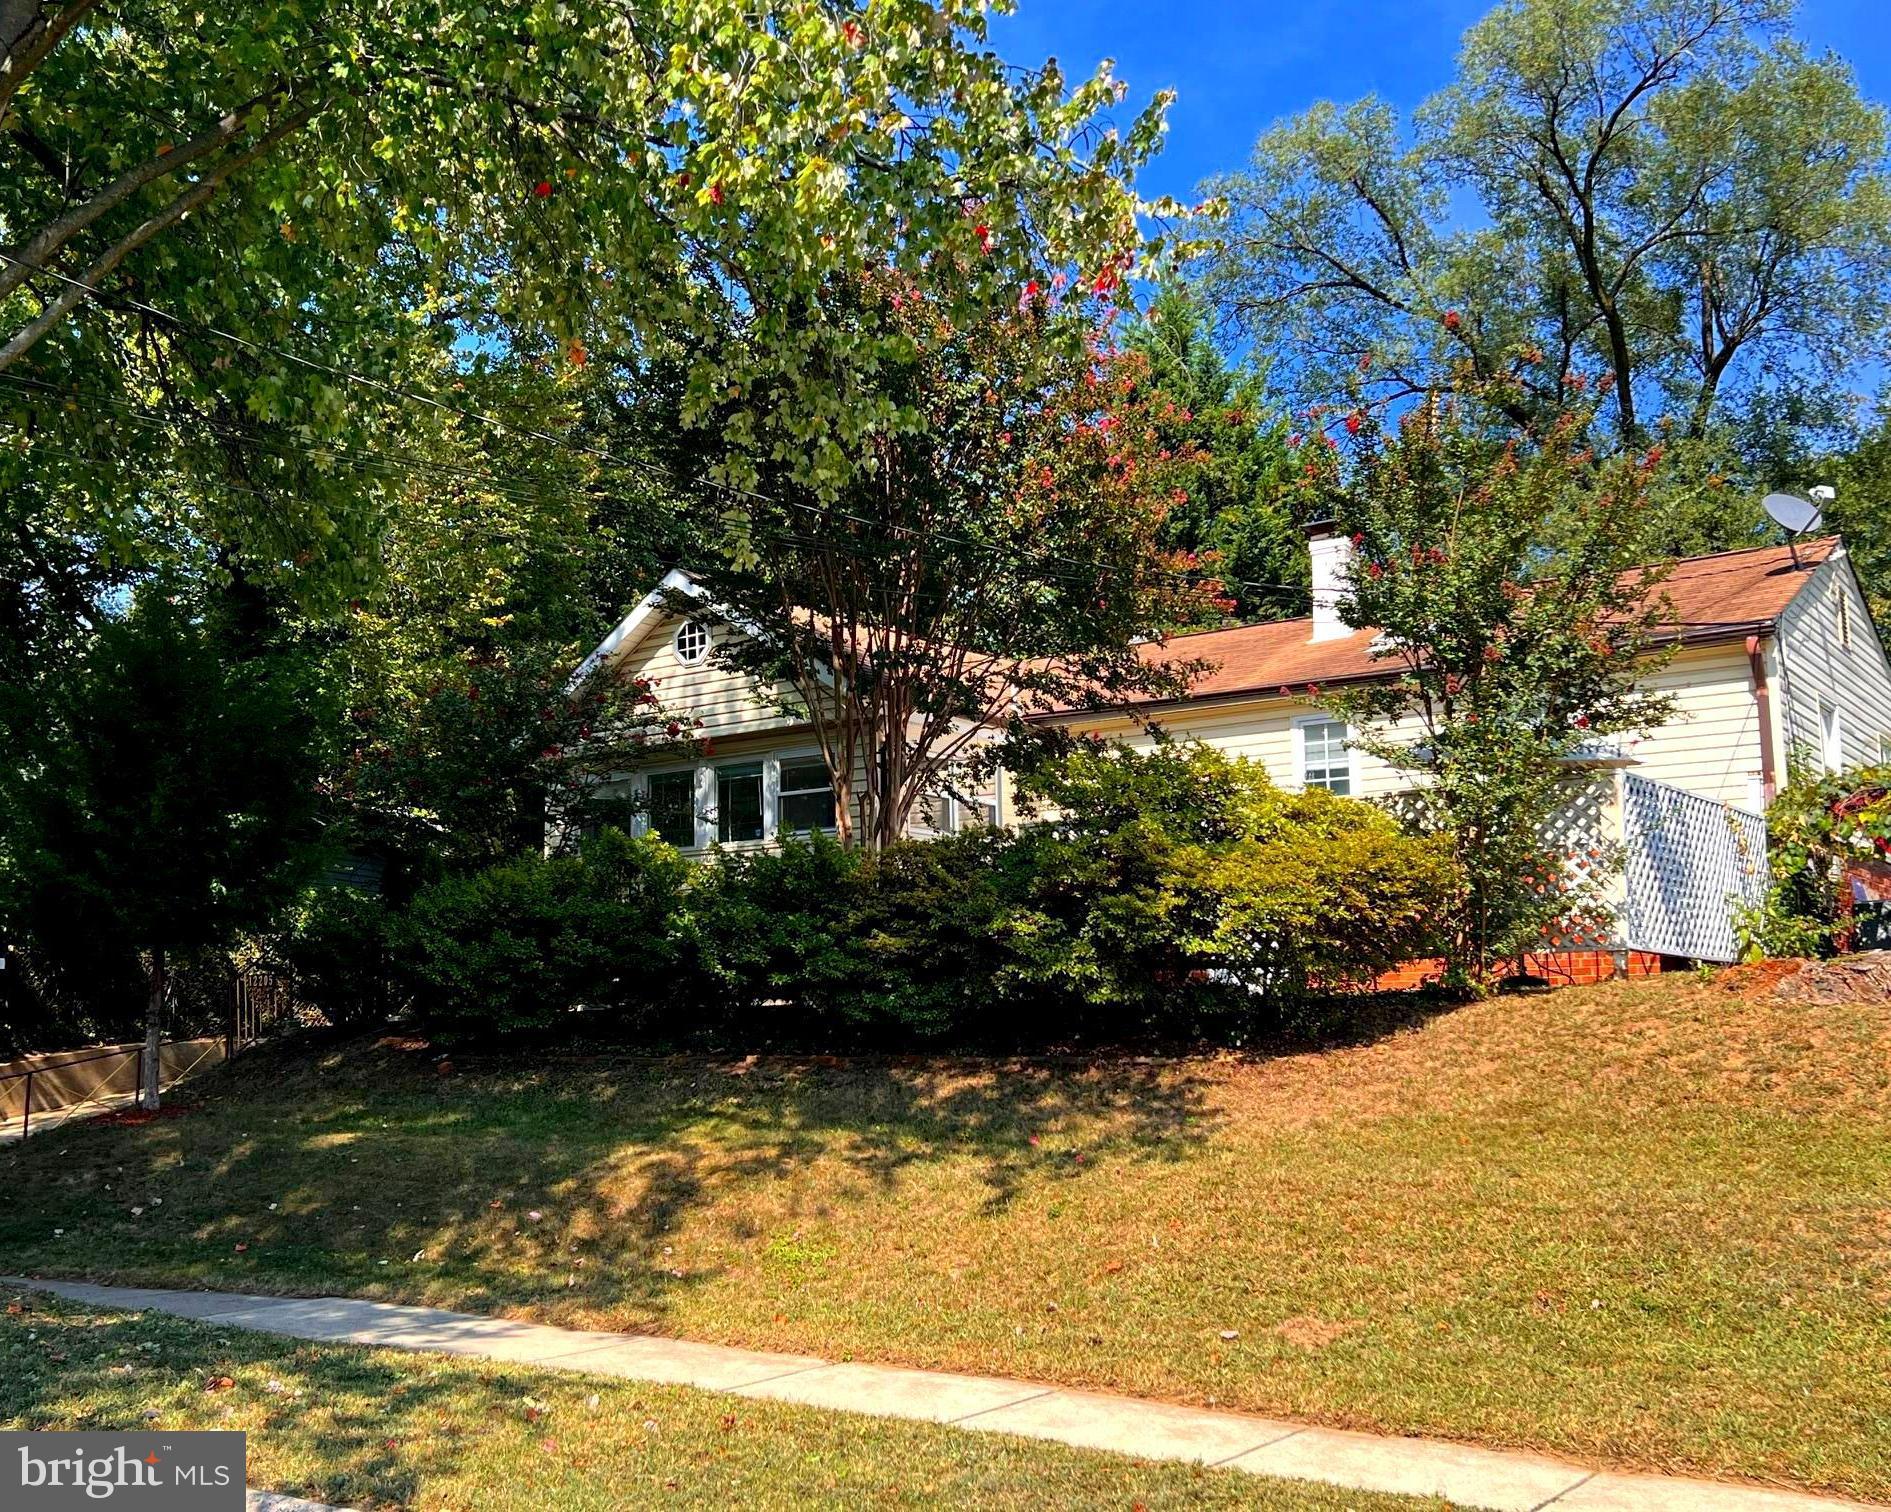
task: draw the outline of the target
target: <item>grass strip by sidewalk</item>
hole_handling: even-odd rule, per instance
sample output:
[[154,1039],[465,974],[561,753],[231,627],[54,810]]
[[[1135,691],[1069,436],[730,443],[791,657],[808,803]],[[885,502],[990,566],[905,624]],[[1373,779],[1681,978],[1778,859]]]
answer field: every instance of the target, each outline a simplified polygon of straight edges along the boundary
[[37,1429],[229,1429],[247,1431],[250,1485],[351,1507],[465,1508],[496,1512],[663,1506],[977,1505],[983,1507],[1242,1507],[1274,1512],[1412,1512],[1443,1505],[1132,1459],[1003,1436],[742,1399],[714,1393],[353,1345],[315,1344],[157,1315],[102,1311],[37,1293],[8,1294],[0,1331],[0,1425]]

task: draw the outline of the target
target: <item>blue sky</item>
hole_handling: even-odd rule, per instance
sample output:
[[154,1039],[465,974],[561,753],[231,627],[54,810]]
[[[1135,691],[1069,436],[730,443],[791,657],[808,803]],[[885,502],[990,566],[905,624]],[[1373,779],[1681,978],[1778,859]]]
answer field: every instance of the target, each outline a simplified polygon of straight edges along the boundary
[[[994,24],[994,45],[1010,62],[1032,65],[1054,55],[1073,76],[1112,56],[1138,105],[1164,85],[1179,90],[1166,149],[1139,186],[1144,193],[1190,199],[1203,177],[1244,164],[1258,134],[1273,121],[1322,98],[1347,101],[1373,91],[1406,109],[1449,80],[1460,34],[1490,7],[1489,0],[1354,0],[1343,5],[1317,0],[1288,5],[1251,0],[1017,0],[1019,14]],[[1834,50],[1849,60],[1867,97],[1891,102],[1891,31],[1884,0],[1805,0],[1795,30],[1816,51]]]

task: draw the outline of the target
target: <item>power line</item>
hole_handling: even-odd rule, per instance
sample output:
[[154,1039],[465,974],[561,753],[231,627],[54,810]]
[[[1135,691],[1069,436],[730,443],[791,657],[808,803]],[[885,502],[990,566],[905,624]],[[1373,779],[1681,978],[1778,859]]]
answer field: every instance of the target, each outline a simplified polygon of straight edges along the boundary
[[[231,343],[253,353],[269,355],[394,398],[408,400],[482,424],[490,430],[511,432],[640,475],[645,483],[661,488],[670,487],[670,480],[652,474],[647,465],[617,456],[609,451],[462,406],[230,332],[206,322],[185,320],[132,296],[117,295],[114,302],[186,331],[194,330]],[[741,486],[701,476],[686,481],[684,487],[715,491],[778,508],[794,508],[895,534],[926,537],[977,552],[992,549],[980,543],[939,531],[924,532],[915,527],[892,525],[831,506],[778,498]],[[54,278],[101,302],[104,297],[96,287],[45,266],[28,264],[0,250],[0,260]],[[1212,580],[1228,588],[1285,592],[1311,597],[1308,585],[1234,579],[1217,576]],[[1045,559],[1066,564],[1084,574],[1083,582],[1110,570],[1102,563],[1086,562],[1059,552],[1046,552]]]

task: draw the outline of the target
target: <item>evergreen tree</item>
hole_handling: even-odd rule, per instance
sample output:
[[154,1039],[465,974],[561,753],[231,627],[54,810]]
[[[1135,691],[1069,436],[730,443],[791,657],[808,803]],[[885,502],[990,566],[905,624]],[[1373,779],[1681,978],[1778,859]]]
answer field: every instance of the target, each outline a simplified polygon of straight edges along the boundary
[[1184,472],[1186,498],[1170,505],[1163,545],[1217,559],[1207,569],[1225,585],[1232,617],[1245,621],[1299,616],[1308,613],[1309,562],[1289,502],[1296,473],[1285,417],[1270,402],[1262,370],[1231,364],[1214,341],[1209,310],[1199,297],[1177,285],[1163,288],[1128,334],[1125,345],[1145,357],[1152,382],[1167,402],[1156,412],[1165,447],[1178,455],[1195,454],[1196,459]]
[[[317,666],[307,652],[275,635],[243,586],[202,599],[160,579],[140,586],[122,616],[106,620],[68,668],[5,702],[8,759],[0,767],[0,919],[51,977],[81,988],[143,975],[145,1004],[144,1107],[157,1106],[159,1042],[169,970],[184,956],[227,945],[244,930],[263,926],[309,876],[320,858],[317,780],[324,741],[333,723]],[[101,1023],[126,1022],[136,1013],[131,1003],[99,1004]]]

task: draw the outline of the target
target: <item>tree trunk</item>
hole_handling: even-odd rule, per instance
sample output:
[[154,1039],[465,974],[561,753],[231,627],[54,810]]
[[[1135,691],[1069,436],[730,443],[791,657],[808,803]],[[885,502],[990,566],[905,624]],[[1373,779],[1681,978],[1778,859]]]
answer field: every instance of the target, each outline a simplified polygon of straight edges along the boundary
[[153,948],[148,978],[147,1018],[144,1053],[142,1059],[142,1082],[140,1105],[144,1110],[157,1111],[160,1105],[160,1060],[163,1026],[162,1019],[167,979],[163,948]]

